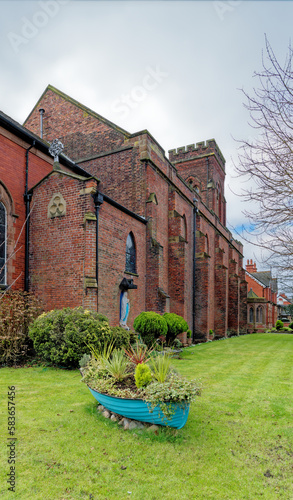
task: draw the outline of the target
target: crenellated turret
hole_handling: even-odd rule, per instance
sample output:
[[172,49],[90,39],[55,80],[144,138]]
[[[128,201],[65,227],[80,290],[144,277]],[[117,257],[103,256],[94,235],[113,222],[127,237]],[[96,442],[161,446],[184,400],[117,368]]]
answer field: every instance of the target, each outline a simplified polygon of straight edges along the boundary
[[169,159],[171,162],[176,164],[179,161],[190,159],[196,157],[198,158],[213,154],[215,155],[223,170],[225,171],[225,159],[219,147],[214,139],[210,139],[210,140],[199,142],[195,144],[192,144],[174,149],[168,151],[169,155]]
[[226,203],[224,195],[225,167],[225,159],[215,140],[209,140],[177,148],[169,151],[169,159],[176,167],[176,168],[185,181],[196,191],[200,193],[202,200],[210,210],[211,210],[218,216],[221,223],[226,226]]

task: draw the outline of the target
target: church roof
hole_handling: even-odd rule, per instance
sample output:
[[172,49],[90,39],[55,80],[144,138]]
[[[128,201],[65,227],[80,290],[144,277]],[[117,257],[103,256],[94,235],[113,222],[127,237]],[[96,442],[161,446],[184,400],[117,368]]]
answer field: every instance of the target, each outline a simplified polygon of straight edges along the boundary
[[130,137],[131,135],[130,133],[115,124],[109,120],[100,115],[94,111],[68,95],[49,84],[32,110],[26,119],[24,123],[25,124],[31,115],[38,106],[43,97],[47,92],[49,90],[53,92],[72,104],[77,107],[78,107],[90,115],[114,129],[118,132],[123,134],[125,136]]

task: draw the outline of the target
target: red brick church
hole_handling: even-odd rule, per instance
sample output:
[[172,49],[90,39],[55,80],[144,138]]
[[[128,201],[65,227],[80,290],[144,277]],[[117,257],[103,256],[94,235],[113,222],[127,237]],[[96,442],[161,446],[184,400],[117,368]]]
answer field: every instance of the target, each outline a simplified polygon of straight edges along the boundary
[[[134,318],[143,310],[176,312],[187,320],[195,341],[209,338],[210,329],[217,336],[247,331],[247,286],[243,264],[243,245],[234,239],[226,227],[226,203],[224,194],[225,160],[215,139],[170,150],[168,159],[163,149],[147,130],[131,134],[49,85],[22,126],[0,113],[0,264],[6,262],[0,277],[1,288],[13,287],[32,291],[42,299],[46,309],[81,306],[107,314],[112,326],[122,322],[122,300],[126,300],[129,311],[127,326],[132,327]],[[58,152],[60,141],[65,149]],[[57,139],[57,153],[52,147]]]

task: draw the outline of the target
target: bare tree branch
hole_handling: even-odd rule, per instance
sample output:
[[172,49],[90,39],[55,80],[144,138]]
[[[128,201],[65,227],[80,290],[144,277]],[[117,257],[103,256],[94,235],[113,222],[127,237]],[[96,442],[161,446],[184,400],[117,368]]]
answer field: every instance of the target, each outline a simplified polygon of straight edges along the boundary
[[258,81],[258,87],[254,89],[251,96],[242,90],[247,101],[244,107],[248,110],[250,117],[250,126],[257,131],[256,139],[240,141],[238,162],[235,166],[237,174],[249,181],[250,186],[241,192],[245,200],[250,202],[252,208],[245,211],[245,214],[253,225],[257,245],[270,251],[270,262],[284,271],[293,271],[293,79],[292,64],[293,52],[290,44],[284,66],[279,63],[266,37],[265,40],[266,49],[262,62],[262,71],[254,74]]

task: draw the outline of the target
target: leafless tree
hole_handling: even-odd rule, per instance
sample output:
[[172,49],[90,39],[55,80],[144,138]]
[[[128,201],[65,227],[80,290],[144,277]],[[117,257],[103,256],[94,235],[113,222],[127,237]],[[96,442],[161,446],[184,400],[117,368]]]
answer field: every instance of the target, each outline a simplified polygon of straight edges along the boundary
[[245,212],[253,227],[252,235],[256,235],[255,243],[270,252],[269,262],[283,272],[293,274],[293,81],[292,64],[293,52],[290,44],[285,62],[282,66],[277,59],[273,50],[266,37],[265,40],[265,50],[262,61],[262,71],[254,74],[258,81],[258,87],[253,89],[252,96],[243,91],[247,101],[245,105],[250,115],[250,125],[255,131],[255,139],[241,141],[238,162],[235,166],[237,173],[247,179],[249,187],[241,192],[246,201],[250,202],[250,209]]

